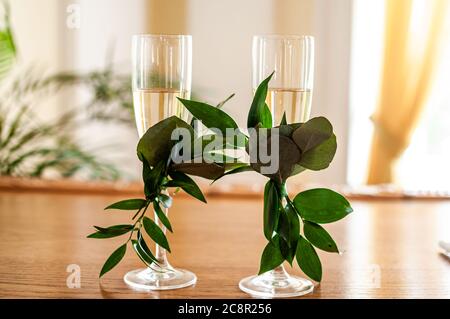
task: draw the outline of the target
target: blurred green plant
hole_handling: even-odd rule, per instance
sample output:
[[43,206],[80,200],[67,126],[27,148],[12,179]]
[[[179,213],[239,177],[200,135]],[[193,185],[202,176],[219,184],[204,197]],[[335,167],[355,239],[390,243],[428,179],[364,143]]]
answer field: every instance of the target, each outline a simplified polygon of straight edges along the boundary
[[16,49],[10,25],[9,13],[10,11],[8,3],[5,1],[2,2],[3,8],[3,23],[4,25],[2,29],[0,29],[0,82],[4,78],[11,68],[14,63],[16,54]]
[[[75,72],[62,72],[46,76],[32,68],[19,73],[10,71],[14,67],[17,53],[10,21],[10,10],[7,2],[3,0],[0,4],[0,15],[3,11],[3,21],[0,21],[0,176],[43,177],[49,171],[54,175],[65,178],[79,176],[90,179],[102,179],[115,180],[121,176],[120,172],[112,165],[100,160],[92,151],[85,150],[73,136],[75,129],[93,120],[104,121],[114,121],[134,126],[130,76],[116,74],[110,64],[103,70],[79,74]],[[90,97],[87,103],[52,119],[39,119],[39,110],[37,104],[62,89],[74,89],[80,87],[88,91]],[[80,120],[79,113],[87,113],[87,119]],[[65,104],[64,109],[71,109]]]

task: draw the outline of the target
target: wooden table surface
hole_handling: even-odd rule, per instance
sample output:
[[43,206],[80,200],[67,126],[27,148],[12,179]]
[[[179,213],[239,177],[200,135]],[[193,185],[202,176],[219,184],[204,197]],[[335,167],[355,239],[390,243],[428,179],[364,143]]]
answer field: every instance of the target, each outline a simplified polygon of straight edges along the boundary
[[[0,191],[0,297],[9,298],[246,298],[237,285],[240,279],[257,272],[261,253],[265,243],[262,231],[262,200],[211,196],[208,205],[183,197],[176,198],[170,215],[175,234],[169,237],[172,249],[169,259],[173,265],[191,270],[197,274],[198,282],[194,287],[162,292],[137,292],[127,287],[122,278],[127,271],[143,266],[130,247],[123,261],[102,279],[98,280],[98,273],[105,260],[125,239],[121,237],[107,240],[86,239],[86,235],[92,232],[92,225],[109,225],[128,222],[131,213],[119,211],[102,211],[105,205],[124,198],[118,195],[62,194]],[[324,274],[322,283],[315,287],[314,293],[301,298],[450,298],[450,260],[438,253],[437,242],[450,234],[450,201],[417,201],[353,201],[354,213],[336,224],[325,226],[335,238],[343,255],[320,253]],[[81,270],[81,288],[67,288],[67,265],[78,264]],[[290,273],[302,274],[297,265],[294,269],[287,268]]]

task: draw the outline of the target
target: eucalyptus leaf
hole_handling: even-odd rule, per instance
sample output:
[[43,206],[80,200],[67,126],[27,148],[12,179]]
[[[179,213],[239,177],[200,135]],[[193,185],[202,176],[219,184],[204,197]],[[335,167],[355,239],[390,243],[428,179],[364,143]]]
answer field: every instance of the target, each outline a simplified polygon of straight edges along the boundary
[[142,199],[126,199],[128,200],[123,200],[110,205],[105,208],[105,210],[110,209],[129,210],[137,210],[142,208],[147,204],[146,200]]
[[304,238],[300,235],[297,246],[296,258],[299,266],[306,275],[315,281],[320,282],[322,278],[322,268],[320,260],[313,246]]
[[295,207],[300,213],[303,218],[309,221],[317,223],[330,223],[342,219],[353,211],[348,201],[341,195],[331,190],[323,188],[318,188],[305,191],[298,194],[293,201]]
[[172,227],[168,218],[161,208],[159,204],[155,201],[153,204],[154,210],[158,218],[165,227],[171,232],[173,232]]
[[202,121],[205,126],[209,128],[216,128],[220,130],[224,136],[226,133],[226,129],[229,128],[237,129],[239,127],[234,120],[226,113],[220,109],[216,107],[212,106],[208,104],[195,101],[178,98],[178,99],[189,111],[194,117]]
[[126,252],[126,244],[124,244],[114,251],[106,261],[101,270],[99,277],[101,277],[115,267],[123,258]]
[[333,252],[338,253],[339,251],[335,242],[326,230],[321,226],[313,222],[305,221],[303,228],[304,234],[311,244],[320,249],[329,252]]
[[267,240],[271,240],[273,233],[276,228],[279,215],[279,211],[280,201],[278,193],[275,182],[270,180],[265,184],[264,195],[264,219],[263,217],[264,225],[264,234]]
[[247,127],[255,127],[259,125],[265,128],[272,128],[272,116],[270,110],[265,102],[267,94],[268,88],[268,84],[272,77],[274,73],[273,71],[266,79],[261,82],[256,91],[248,114]]
[[258,274],[262,274],[275,268],[282,264],[284,260],[284,258],[280,250],[279,244],[279,240],[278,236],[275,236],[272,241],[267,244],[262,254],[260,265],[260,268]]
[[172,116],[161,121],[149,128],[139,141],[137,148],[137,152],[141,160],[143,156],[151,167],[162,161],[166,163],[169,158],[173,146],[178,142],[171,139],[172,134],[177,128],[181,128],[189,130],[191,138],[194,139],[194,132],[192,127],[187,123],[175,116]]
[[197,184],[187,175],[183,173],[179,172],[172,172],[168,175],[173,179],[167,183],[165,187],[178,187],[182,188],[185,192],[201,201],[205,203],[207,203],[207,202],[202,192]]
[[329,139],[333,134],[333,129],[331,123],[324,117],[315,117],[304,123],[298,128],[293,132],[292,137],[294,141],[301,150],[304,153],[318,146]]
[[144,228],[147,233],[152,239],[156,243],[165,249],[170,252],[170,248],[167,239],[165,235],[158,225],[156,225],[154,221],[147,217],[143,217],[143,224]]
[[290,177],[297,175],[301,173],[307,169],[301,166],[302,165],[295,164],[293,167],[292,171],[290,175]]
[[327,168],[333,160],[337,148],[336,137],[334,134],[330,138],[321,144],[312,149],[311,149],[306,152],[302,154],[300,162],[298,164],[303,167],[312,170],[321,170]]
[[[300,151],[294,142],[289,138],[283,135],[279,134],[279,131],[273,130],[266,131],[264,130],[257,130],[257,135],[250,139],[251,146],[258,152],[250,152],[250,164],[254,170],[272,179],[276,180],[280,184],[290,177],[295,167],[302,157]],[[265,154],[270,155],[270,161],[266,163],[261,162],[260,157],[261,154]],[[278,154],[272,149],[272,143],[278,146]],[[274,168],[275,172],[266,173],[269,167]],[[258,158],[253,158],[258,155]]]

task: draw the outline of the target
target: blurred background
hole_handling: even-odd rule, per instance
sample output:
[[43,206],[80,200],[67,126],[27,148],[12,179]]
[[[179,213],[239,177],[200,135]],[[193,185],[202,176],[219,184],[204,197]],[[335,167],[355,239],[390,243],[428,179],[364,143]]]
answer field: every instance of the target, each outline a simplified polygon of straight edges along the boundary
[[[252,97],[251,76],[251,41],[254,34],[287,34],[310,35],[315,37],[315,78],[312,114],[327,116],[333,124],[338,138],[338,152],[330,168],[322,172],[304,173],[296,177],[294,183],[349,185],[356,191],[367,191],[367,185],[390,185],[408,192],[450,194],[450,178],[450,89],[450,0],[245,0],[131,0],[13,0],[0,3],[0,175],[49,179],[108,180],[134,181],[140,179],[140,165],[134,152],[138,138],[133,118],[130,82],[130,57],[131,35],[139,33],[188,34],[193,35],[193,94],[195,98],[209,102],[219,102],[232,93],[237,95],[223,107],[244,126]],[[251,181],[255,186],[263,183],[256,173],[223,179],[223,185],[236,185]]]

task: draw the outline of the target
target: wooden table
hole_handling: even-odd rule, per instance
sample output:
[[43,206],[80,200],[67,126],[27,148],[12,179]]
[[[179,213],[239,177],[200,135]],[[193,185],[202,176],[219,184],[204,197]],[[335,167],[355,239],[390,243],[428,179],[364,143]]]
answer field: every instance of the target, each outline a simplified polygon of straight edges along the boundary
[[[189,269],[197,274],[198,281],[195,287],[163,292],[136,292],[127,287],[122,278],[126,271],[143,266],[130,248],[121,264],[99,281],[98,274],[103,262],[124,239],[97,240],[85,238],[92,230],[91,225],[108,225],[127,222],[131,213],[116,211],[102,211],[106,205],[123,197],[116,195],[62,194],[0,191],[0,297],[39,298],[246,298],[237,285],[240,279],[257,272],[260,254],[266,242],[262,234],[262,199],[248,198],[210,197],[208,206],[185,197],[178,197],[170,214],[175,233],[170,239],[173,252],[169,257],[173,265]],[[320,253],[324,268],[323,280],[307,298],[450,298],[450,260],[437,253],[437,242],[450,234],[450,201],[411,201],[353,201],[354,213],[344,220],[326,227],[334,236],[340,248],[345,251],[343,255]],[[67,267],[71,264],[79,265],[81,272],[81,288],[67,288]],[[292,268],[291,273],[302,274],[298,267]]]

